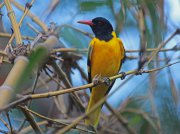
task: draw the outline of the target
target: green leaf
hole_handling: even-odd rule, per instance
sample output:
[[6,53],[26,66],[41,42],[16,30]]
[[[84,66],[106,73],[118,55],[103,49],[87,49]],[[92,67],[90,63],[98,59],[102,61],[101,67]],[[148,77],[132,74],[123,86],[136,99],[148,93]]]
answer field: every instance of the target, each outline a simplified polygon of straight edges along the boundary
[[30,56],[29,58],[29,62],[25,70],[23,70],[23,72],[20,78],[17,82],[16,91],[20,90],[20,86],[23,85],[21,84],[28,80],[29,76],[30,76],[33,74],[33,70],[36,69],[37,69],[38,66],[39,68],[42,67],[47,59],[46,59],[48,55],[48,51],[45,47],[41,46],[38,46]]
[[94,10],[99,7],[107,4],[107,2],[105,1],[85,1],[80,3],[80,7],[81,11],[90,11]]

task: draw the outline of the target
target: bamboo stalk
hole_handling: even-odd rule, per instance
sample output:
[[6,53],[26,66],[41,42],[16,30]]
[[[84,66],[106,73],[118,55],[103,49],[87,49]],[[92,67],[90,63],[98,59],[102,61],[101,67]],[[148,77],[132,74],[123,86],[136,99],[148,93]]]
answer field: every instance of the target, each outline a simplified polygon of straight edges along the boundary
[[[27,14],[30,8],[28,8],[27,11],[26,9],[20,20],[18,24],[17,25],[18,29],[19,29],[21,25],[23,20]],[[16,35],[14,32],[11,36],[7,45],[8,47],[10,45]],[[34,0],[32,0],[30,4],[30,7],[31,7],[34,2]],[[17,44],[18,44],[18,43],[17,42]],[[19,44],[20,44],[20,43],[19,42]]]
[[23,70],[27,67],[28,63],[28,59],[26,57],[22,56],[18,56],[15,61],[15,63],[13,67],[9,73],[5,81],[1,87],[0,88],[0,107],[1,107],[9,102],[12,97],[13,92],[13,88],[14,90],[16,86],[18,80],[22,74]]
[[[48,27],[36,16],[30,12],[27,13],[27,14],[32,20],[33,21],[39,25],[43,30],[45,32],[49,31],[48,30]],[[10,0],[13,5],[16,6],[19,10],[23,11],[26,9],[24,7],[13,0]]]
[[[2,86],[0,88],[0,108],[7,104],[13,97],[15,92],[19,92],[17,87],[21,87],[20,86],[25,78],[22,78],[22,76],[26,73],[27,77],[31,72],[27,72],[26,70],[29,66],[33,66],[28,64],[28,59],[26,57],[22,56],[18,56],[15,60],[15,63],[9,74],[6,79]],[[38,64],[36,65],[38,66],[34,65],[35,67],[40,66],[41,68],[43,63],[44,64],[48,58],[49,55],[47,54],[58,44],[58,40],[55,36],[51,36],[43,43],[39,44],[39,46],[43,47],[48,52],[43,54],[44,57],[40,57],[44,59],[38,59],[41,60],[34,64]],[[12,92],[14,91],[14,93]]]
[[17,45],[18,44],[22,44],[22,41],[20,32],[16,19],[14,12],[12,8],[9,0],[4,0],[4,2],[8,12],[8,15],[10,19],[14,32]]
[[[88,84],[81,86],[67,89],[59,91],[56,91],[45,93],[36,94],[23,96],[22,98],[9,104],[5,106],[0,108],[0,112],[4,111],[5,110],[13,107],[28,100],[33,99],[46,98],[59,95],[62,94],[68,93],[76,91],[81,90],[95,86],[98,86],[91,83],[89,84]],[[179,61],[172,63],[159,68],[152,69],[150,70],[145,70],[141,72],[143,73],[150,73],[154,71],[158,71],[166,67],[168,67],[178,63],[180,63],[180,61]],[[108,79],[112,80],[122,77],[122,74],[118,74],[118,75],[113,76]],[[133,71],[129,71],[125,74],[127,75],[132,74],[136,74],[137,72],[137,70],[131,70]],[[101,84],[103,83],[100,83],[97,85]],[[83,116],[82,120],[84,118]],[[99,105],[101,104],[100,102]]]
[[[13,102],[3,107],[0,107],[0,112],[4,111],[5,110],[13,107],[23,102],[25,102],[31,99],[50,98],[48,97],[57,96],[63,94],[69,93],[77,91],[82,90],[89,88],[91,88],[98,85],[105,83],[105,81],[98,81],[100,82],[96,85],[93,84],[95,83],[91,83],[77,87],[75,87],[71,88],[58,91],[53,91],[45,93],[34,94],[30,95],[26,95],[21,98],[20,99]],[[161,67],[160,68],[156,68],[149,70],[145,70],[141,71],[142,75],[144,73],[150,73],[152,72],[161,70],[165,68],[173,65],[176,64],[180,63],[180,61],[177,61]],[[118,78],[121,78],[123,76],[121,73],[119,74],[108,78],[111,80],[114,80]],[[137,74],[138,71],[136,70],[131,70],[125,73],[126,75]]]

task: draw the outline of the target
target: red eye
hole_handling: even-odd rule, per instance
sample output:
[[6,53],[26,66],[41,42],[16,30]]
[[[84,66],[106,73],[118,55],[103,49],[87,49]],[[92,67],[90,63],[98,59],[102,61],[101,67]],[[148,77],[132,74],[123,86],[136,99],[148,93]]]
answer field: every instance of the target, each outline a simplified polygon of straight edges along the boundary
[[103,21],[99,21],[98,24],[104,24],[104,22]]

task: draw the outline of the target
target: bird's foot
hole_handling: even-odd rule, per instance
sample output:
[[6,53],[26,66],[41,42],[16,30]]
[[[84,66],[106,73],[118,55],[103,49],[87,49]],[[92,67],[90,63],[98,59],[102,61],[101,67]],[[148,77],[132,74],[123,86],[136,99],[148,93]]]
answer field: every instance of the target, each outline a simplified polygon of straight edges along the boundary
[[126,74],[127,73],[123,72],[118,73],[122,75],[121,78],[121,80],[125,79],[126,75]]
[[144,70],[141,69],[137,71],[136,75],[142,75],[142,71]]
[[95,85],[97,85],[101,83],[105,83],[108,87],[111,83],[111,82],[109,78],[107,77],[101,77],[101,75],[95,75],[95,76],[92,81],[94,84]]
[[108,86],[110,86],[111,82],[111,80],[107,77],[103,77],[102,80],[102,82],[106,84]]
[[99,74],[95,75],[92,81],[94,85],[98,85],[101,81],[101,75],[97,75]]

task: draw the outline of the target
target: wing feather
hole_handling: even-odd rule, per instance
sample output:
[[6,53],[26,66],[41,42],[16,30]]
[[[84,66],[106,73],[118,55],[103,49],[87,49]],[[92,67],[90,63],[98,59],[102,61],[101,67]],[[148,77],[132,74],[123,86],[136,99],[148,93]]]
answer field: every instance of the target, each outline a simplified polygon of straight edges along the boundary
[[[87,60],[88,72],[88,82],[91,83],[92,82],[91,69],[91,57],[93,49],[93,46],[91,42],[88,49],[88,56]],[[90,90],[91,92],[91,87]]]

